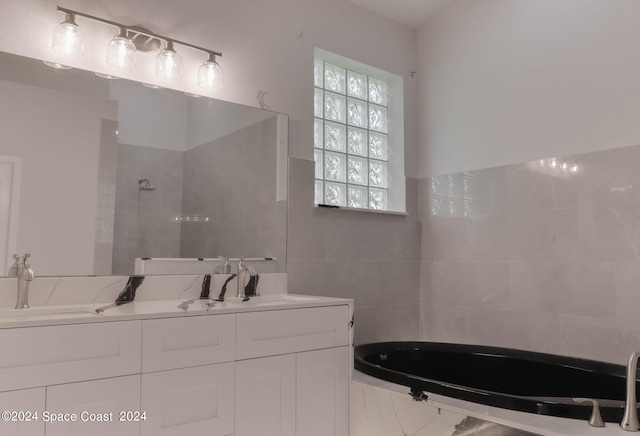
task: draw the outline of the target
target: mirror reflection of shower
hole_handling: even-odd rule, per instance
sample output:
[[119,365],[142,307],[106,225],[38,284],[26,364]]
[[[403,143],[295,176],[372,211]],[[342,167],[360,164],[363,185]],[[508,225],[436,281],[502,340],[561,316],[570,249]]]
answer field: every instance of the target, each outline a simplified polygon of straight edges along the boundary
[[156,187],[150,184],[150,183],[148,179],[140,179],[139,182],[139,187],[140,191],[152,191],[156,189]]

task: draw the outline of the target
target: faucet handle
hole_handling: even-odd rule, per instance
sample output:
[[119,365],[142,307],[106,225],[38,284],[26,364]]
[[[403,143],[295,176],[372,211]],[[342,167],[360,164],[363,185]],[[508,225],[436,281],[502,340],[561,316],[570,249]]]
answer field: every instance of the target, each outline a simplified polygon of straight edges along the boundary
[[602,419],[599,407],[598,401],[593,399],[587,398],[574,398],[573,400],[578,403],[591,403],[593,407],[591,415],[589,421],[588,419],[588,424],[593,427],[606,427]]

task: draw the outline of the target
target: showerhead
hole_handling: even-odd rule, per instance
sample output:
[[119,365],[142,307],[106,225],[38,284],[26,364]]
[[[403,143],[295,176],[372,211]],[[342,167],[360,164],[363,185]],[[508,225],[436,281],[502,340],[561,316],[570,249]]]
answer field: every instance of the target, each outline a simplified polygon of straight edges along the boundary
[[156,189],[156,187],[150,184],[149,180],[147,179],[143,179],[139,180],[139,189],[142,191],[152,191]]

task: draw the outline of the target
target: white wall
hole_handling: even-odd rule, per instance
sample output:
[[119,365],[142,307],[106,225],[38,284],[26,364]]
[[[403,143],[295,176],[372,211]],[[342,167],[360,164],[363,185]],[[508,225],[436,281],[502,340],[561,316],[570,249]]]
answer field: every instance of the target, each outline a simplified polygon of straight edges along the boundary
[[161,90],[151,89],[134,82],[123,80],[110,81],[109,98],[118,102],[118,141],[123,144],[142,146],[169,150],[186,151],[189,99],[185,94]]
[[[116,0],[105,2],[94,0],[67,0],[63,6],[101,17],[144,26],[156,32],[223,52],[221,63],[225,72],[225,87],[214,96],[229,101],[258,106],[258,91],[267,92],[264,102],[275,111],[290,115],[290,152],[292,156],[313,160],[313,136],[313,47],[319,47],[405,77],[405,140],[409,148],[405,154],[408,176],[417,176],[417,143],[415,85],[409,74],[415,67],[415,31],[343,0],[195,0],[185,2],[141,0]],[[56,11],[57,0],[0,0],[0,50],[37,58],[55,58],[50,47],[53,30],[64,16]],[[104,60],[106,45],[116,30],[78,18],[78,22],[85,29],[87,54],[79,60],[65,63],[86,69],[114,73]],[[184,60],[184,76],[174,87],[188,92],[202,93],[195,83],[198,67],[205,58],[200,54],[181,49]],[[154,74],[153,56],[140,56],[135,70],[123,76],[137,80],[165,85]]]
[[420,172],[421,176],[443,174],[526,161],[533,159],[640,144],[640,25],[640,1],[629,0],[456,0],[453,4],[418,30],[418,46]]

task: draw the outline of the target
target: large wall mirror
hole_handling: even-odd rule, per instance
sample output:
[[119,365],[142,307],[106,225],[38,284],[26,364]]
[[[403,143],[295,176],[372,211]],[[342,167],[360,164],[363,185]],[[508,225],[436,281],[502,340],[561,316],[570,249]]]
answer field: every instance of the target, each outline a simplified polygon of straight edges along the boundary
[[268,111],[164,89],[156,89],[126,80],[109,80],[81,70],[55,70],[36,60],[0,52],[0,211],[0,260],[6,271],[13,253],[31,253],[31,264],[37,274],[43,276],[133,274],[135,258],[214,258],[218,256],[274,258],[274,271],[284,271],[286,263],[287,167],[287,116]]

